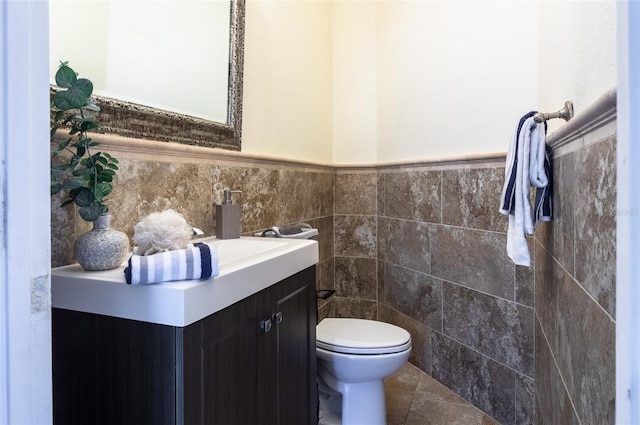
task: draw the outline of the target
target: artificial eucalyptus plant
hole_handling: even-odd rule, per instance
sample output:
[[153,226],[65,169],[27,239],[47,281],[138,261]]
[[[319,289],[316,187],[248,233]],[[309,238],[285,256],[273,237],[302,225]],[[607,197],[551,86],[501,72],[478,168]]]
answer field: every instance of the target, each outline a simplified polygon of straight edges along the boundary
[[[52,149],[52,156],[56,157],[64,153],[71,155],[68,161],[56,165],[52,161],[51,172],[51,196],[63,191],[70,197],[60,205],[61,207],[74,202],[79,208],[79,214],[84,220],[94,222],[100,215],[110,212],[104,200],[112,191],[112,182],[118,167],[118,160],[104,151],[92,152],[99,144],[88,136],[87,132],[98,127],[95,114],[101,109],[92,102],[93,83],[85,78],[78,78],[76,73],[66,62],[62,62],[55,75],[56,84],[59,88],[54,94],[51,104],[51,130],[50,135],[51,143],[57,144],[57,148]],[[67,136],[61,138],[55,134],[59,128],[70,129]]]

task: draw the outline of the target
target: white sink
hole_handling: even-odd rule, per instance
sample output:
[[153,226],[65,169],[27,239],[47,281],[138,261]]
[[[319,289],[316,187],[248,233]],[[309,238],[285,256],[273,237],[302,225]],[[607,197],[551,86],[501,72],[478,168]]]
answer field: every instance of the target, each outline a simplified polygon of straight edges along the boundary
[[99,314],[173,326],[186,326],[239,301],[317,263],[319,258],[317,241],[307,240],[242,237],[238,239],[219,240],[213,237],[198,240],[213,244],[218,254],[220,275],[211,279],[169,282],[146,285],[127,285],[124,276],[125,263],[118,269],[95,272],[86,272],[78,264],[52,269],[52,307]]
[[277,250],[287,245],[286,240],[277,240],[262,238],[246,238],[219,240],[215,239],[203,239],[202,241],[214,245],[218,254],[219,262],[220,266],[231,264],[240,261],[251,261],[256,256],[272,250]]

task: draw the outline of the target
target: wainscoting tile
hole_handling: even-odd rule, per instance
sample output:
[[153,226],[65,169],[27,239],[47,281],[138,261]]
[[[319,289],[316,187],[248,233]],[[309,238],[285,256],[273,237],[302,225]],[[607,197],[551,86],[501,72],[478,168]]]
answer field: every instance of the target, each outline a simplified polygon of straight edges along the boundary
[[616,275],[616,139],[612,139],[586,147],[579,153],[576,163],[575,189],[576,193],[575,227],[576,237],[575,256],[576,260],[575,277],[612,317],[615,317]]
[[[316,269],[316,290],[331,290],[335,289],[334,278],[334,264],[335,260],[332,256],[331,258],[321,261],[317,264]],[[318,306],[322,306],[331,300],[333,298],[330,298],[326,300],[321,299],[317,299]]]
[[498,298],[450,283],[443,282],[443,333],[449,337],[454,339],[530,377],[534,377],[534,313],[533,309],[519,305],[513,302]]
[[385,216],[385,200],[384,193],[385,177],[386,173],[378,173],[377,176],[377,210],[376,214],[379,216]]
[[[276,194],[272,193],[270,198],[265,199],[263,204],[253,206],[257,209],[264,207],[268,203],[277,203],[279,218],[277,224],[289,224],[312,218],[329,216],[333,214],[334,175],[327,173],[319,173],[285,170],[279,170],[279,189]],[[255,184],[258,185],[260,181],[256,180]]]
[[532,257],[532,265],[529,267],[519,266],[515,266],[515,291],[516,302],[531,307],[535,307],[535,284],[534,275],[535,277],[534,268],[534,251],[533,247],[534,245],[533,240],[529,239],[530,252]]
[[254,232],[275,225],[285,225],[320,217],[331,216],[333,212],[333,192],[334,176],[329,173],[318,173],[289,170],[220,166],[212,166],[207,191],[209,192],[213,180],[214,194],[214,199],[211,205],[222,202],[222,191],[226,188],[241,190],[242,194],[236,197],[235,202],[242,205],[241,223],[243,232]]
[[386,284],[385,279],[385,275],[386,263],[379,259],[377,262],[377,298],[379,303],[386,303],[385,292],[385,288]]
[[442,330],[442,280],[392,264],[387,263],[385,269],[385,290],[384,297],[387,304],[406,315],[436,330]]
[[538,425],[553,425],[557,424],[570,425],[576,425],[580,423],[573,409],[570,398],[563,384],[560,373],[557,369],[551,353],[550,348],[546,342],[538,322],[536,320],[536,366],[535,389],[536,398],[535,401],[535,413]]
[[[558,311],[555,304],[559,295],[559,284],[556,280],[554,266],[555,261],[552,257],[539,242],[535,243],[535,256],[536,260],[535,267],[535,286],[536,316],[542,327],[548,333],[555,329]],[[554,333],[549,335],[550,339],[558,336]],[[557,343],[552,345],[557,348]],[[566,279],[570,279],[569,275]]]
[[335,259],[335,281],[336,295],[343,297],[377,300],[377,261],[375,258],[343,257],[337,256]]
[[514,266],[506,253],[506,234],[446,226],[435,226],[431,239],[431,275],[509,300],[514,300]]
[[370,300],[363,300],[351,298],[336,297],[334,297],[335,311],[335,317],[358,318],[376,320],[377,316],[377,302]]
[[431,334],[432,358],[432,376],[446,386],[497,420],[504,425],[515,425],[515,393],[514,389],[515,375],[514,371],[447,337],[433,330]]
[[384,194],[385,216],[434,223],[441,223],[441,172],[437,171],[406,171],[408,172],[389,173],[385,175]]
[[613,424],[615,413],[615,323],[585,291],[540,245],[536,243],[536,309],[542,329],[548,339],[551,351],[555,356],[562,376],[582,423],[593,424]]
[[[274,225],[282,225],[325,218],[333,222],[334,176],[332,172],[319,172],[279,169],[182,162],[171,163],[120,158],[119,170],[109,202],[112,208],[112,226],[132,237],[134,225],[148,214],[171,208],[182,214],[188,223],[203,230],[206,235],[215,235],[215,205],[222,202],[224,188],[243,190],[241,195],[235,196],[235,202],[241,205],[241,232],[246,235]],[[52,245],[52,265],[57,266],[73,263],[70,247],[76,234],[90,229],[90,225],[74,218],[75,211],[70,211],[70,221],[58,215],[52,216],[52,233],[56,241]],[[323,238],[332,246],[328,256],[333,256],[333,223]],[[63,229],[68,225],[74,225],[75,229],[60,231],[66,235],[64,243],[56,235],[59,229]],[[149,181],[157,182],[150,186]]]
[[555,178],[553,180],[553,216],[551,222],[540,222],[536,228],[535,237],[550,253],[555,256],[565,269],[573,274],[574,268],[574,223],[576,191],[575,186],[575,154],[571,153],[566,155],[552,159],[553,174]]
[[388,218],[378,217],[378,245],[381,258],[385,261],[428,274],[431,270],[430,239],[430,225],[426,223]]
[[373,173],[369,174],[337,174],[335,184],[335,214],[348,214],[373,215],[376,213],[377,191],[377,174]]
[[515,423],[518,425],[536,425],[535,414],[535,380],[520,374],[516,374],[515,401],[515,411],[516,419]]
[[376,258],[377,254],[376,239],[376,220],[374,216],[338,215],[334,216],[335,224],[335,255],[340,256],[347,256]]
[[333,300],[330,300],[328,303],[324,304],[318,308],[318,313],[317,322],[320,323],[323,319],[328,317],[331,318],[336,317],[335,312],[335,304]]
[[[214,194],[212,190],[212,178],[209,167],[199,164],[174,163],[170,164],[132,160],[121,160],[113,191],[108,202],[112,216],[112,227],[126,233],[131,239],[133,235],[133,227],[148,214],[165,210],[171,208],[183,215],[188,223],[203,230],[206,235],[213,235],[215,225],[214,210]],[[155,184],[148,184],[151,180]]]
[[[263,170],[261,174],[256,170],[244,167],[234,167],[212,166],[210,179],[213,189],[211,206],[213,218],[211,225],[215,225],[215,204],[221,204],[224,200],[223,193],[225,189],[241,190],[243,194],[237,194],[232,197],[234,204],[241,204],[241,232],[247,234],[279,223],[278,204],[268,201],[270,190],[279,190],[279,174],[273,170]],[[256,186],[256,181],[264,180],[266,184]],[[265,205],[259,210],[255,210],[255,206]],[[270,223],[261,227],[259,223]]]
[[335,174],[324,172],[319,172],[311,175],[311,178],[314,179],[315,183],[312,187],[312,193],[316,200],[315,204],[317,208],[317,212],[312,212],[312,214],[307,216],[297,217],[296,220],[301,220],[317,217],[327,217],[333,215],[334,207],[335,185]]
[[500,198],[504,179],[504,167],[497,168],[465,169],[456,169],[443,171],[443,207],[442,220],[443,224],[447,224],[464,227],[503,232],[507,231],[508,218],[499,213]]
[[66,195],[57,194],[51,198],[51,208],[52,222],[57,224],[51,227],[51,267],[57,267],[75,263],[73,248],[76,234],[75,227],[76,216],[77,214],[74,206],[68,205],[62,208],[59,206],[67,199]]
[[431,374],[431,361],[430,328],[423,323],[417,321],[410,317],[403,314],[384,304],[380,303],[378,307],[378,320],[396,325],[406,330],[411,334],[412,344],[412,350],[409,358],[409,362],[416,366],[426,373]]
[[321,261],[334,256],[334,221],[333,216],[318,218],[319,219],[306,220],[307,223],[318,230],[318,236],[317,238],[318,242],[319,258]]

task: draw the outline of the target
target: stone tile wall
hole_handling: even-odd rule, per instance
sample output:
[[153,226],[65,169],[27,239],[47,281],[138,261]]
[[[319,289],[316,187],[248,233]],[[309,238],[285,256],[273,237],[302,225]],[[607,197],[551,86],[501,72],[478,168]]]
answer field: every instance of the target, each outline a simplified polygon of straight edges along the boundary
[[[328,300],[319,300],[319,317],[351,317],[372,318],[397,324],[410,331],[414,347],[409,361],[504,424],[612,424],[614,419],[615,370],[615,121],[605,137],[590,136],[555,150],[553,161],[555,206],[553,222],[539,226],[529,242],[535,267],[516,267],[505,254],[507,219],[496,211],[504,173],[504,159],[471,160],[452,163],[343,169],[252,161],[182,160],[178,157],[154,158],[118,155],[122,165],[111,199],[114,226],[132,236],[134,224],[149,213],[172,207],[207,234],[214,234],[215,208],[225,187],[242,190],[242,233],[250,234],[275,224],[307,222],[320,230],[320,262],[317,268],[317,289],[336,289],[336,295]],[[52,266],[73,264],[72,247],[75,235],[89,229],[71,207],[59,208],[60,199],[52,199]]]
[[[215,235],[215,204],[222,202],[222,192],[226,187],[243,191],[234,201],[242,205],[241,220],[241,232],[245,235],[251,235],[270,226],[306,222],[319,229],[319,244],[320,262],[317,267],[318,288],[333,288],[333,258],[334,242],[333,237],[334,169],[330,167],[297,166],[293,163],[286,166],[274,166],[266,162],[258,166],[249,161],[221,164],[215,159],[200,161],[185,160],[170,154],[157,160],[130,158],[126,151],[117,155],[120,165],[109,203],[112,216],[112,227],[125,232],[131,239],[133,235],[133,226],[148,214],[171,208],[182,214],[190,225],[200,228],[208,235]],[[60,209],[61,198],[53,198],[52,203],[52,268],[73,263],[73,243],[76,235],[90,229],[90,225],[79,218],[72,205]]]
[[538,424],[613,424],[615,420],[615,290],[616,248],[616,135],[601,139],[597,138],[586,143],[581,140],[553,159],[553,171],[559,178],[555,179],[554,190],[556,194],[555,220],[540,227],[535,234],[535,288],[537,328],[536,341],[536,408]]
[[354,317],[372,319],[377,319],[378,296],[377,276],[378,272],[376,207],[377,203],[377,175],[375,171],[362,172],[336,175],[334,224],[335,222],[335,282],[336,296],[332,302],[335,308],[334,317]]
[[[555,200],[553,221],[539,225],[534,236],[528,239],[533,267],[514,266],[505,253],[507,220],[496,211],[504,174],[504,162],[461,161],[452,165],[386,166],[375,170],[339,169],[336,178],[335,227],[341,239],[335,251],[337,296],[332,314],[336,316],[375,318],[402,326],[413,335],[411,362],[504,424],[613,424],[615,412],[615,285],[616,181],[615,92],[609,93],[556,137],[551,137]],[[377,295],[372,291],[372,243],[377,243]],[[370,205],[377,203],[374,213]]]
[[449,168],[434,169],[427,165],[403,169],[399,167],[350,173],[339,170],[336,179],[335,230],[336,297],[334,314],[339,317],[375,318],[400,325],[411,332],[414,345],[410,361],[504,424],[532,423],[534,392],[534,323],[532,270],[517,270],[506,254],[506,218],[497,213],[505,163],[490,162],[486,164],[457,164]]

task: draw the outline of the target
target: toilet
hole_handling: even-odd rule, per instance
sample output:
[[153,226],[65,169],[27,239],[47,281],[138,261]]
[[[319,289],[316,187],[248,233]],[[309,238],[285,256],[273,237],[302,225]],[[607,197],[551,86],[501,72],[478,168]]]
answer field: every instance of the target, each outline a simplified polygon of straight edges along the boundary
[[383,379],[397,371],[407,360],[411,351],[411,336],[406,330],[392,324],[371,320],[347,318],[325,318],[316,326],[316,348],[318,368],[319,415],[319,425],[386,425],[385,397]]

